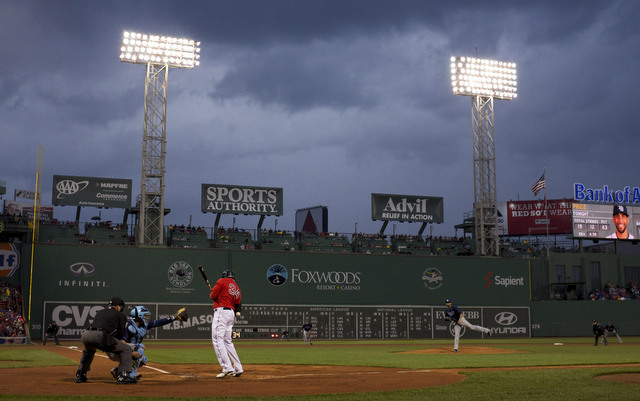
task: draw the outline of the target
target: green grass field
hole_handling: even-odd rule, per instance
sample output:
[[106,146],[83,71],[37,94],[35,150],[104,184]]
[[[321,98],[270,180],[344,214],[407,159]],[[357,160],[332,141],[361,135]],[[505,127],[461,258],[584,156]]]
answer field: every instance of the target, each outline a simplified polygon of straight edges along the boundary
[[[292,346],[300,342],[260,341],[236,341],[236,347],[245,367],[254,364],[297,364],[396,367],[406,369],[429,369],[456,368],[468,377],[459,384],[425,389],[370,393],[288,397],[271,397],[161,398],[168,401],[181,400],[216,400],[239,399],[262,400],[291,399],[307,401],[316,400],[436,400],[440,401],[457,400],[589,400],[609,398],[624,400],[640,399],[640,385],[593,380],[597,376],[616,373],[640,373],[640,366],[615,367],[616,364],[635,364],[640,362],[640,338],[625,337],[622,345],[613,342],[608,346],[593,347],[593,338],[559,338],[468,340],[461,342],[461,348],[473,345],[522,351],[509,354],[413,354],[404,352],[429,348],[451,347],[452,341],[432,340],[370,341],[316,341],[314,347]],[[38,345],[0,346],[0,369],[39,366],[76,366],[78,361],[66,359]],[[181,363],[216,363],[213,352],[203,352],[203,348],[191,348],[187,345],[203,345],[209,342],[161,342],[147,341],[147,355],[151,361],[162,364]],[[64,400],[70,397],[50,396],[34,397],[0,394],[0,400]],[[472,370],[476,368],[526,367],[550,367],[554,369]],[[76,397],[75,400],[108,400],[113,398],[106,397]],[[152,400],[158,397],[126,397],[126,401]],[[167,344],[188,346],[177,348],[162,348],[155,346]],[[594,367],[576,367],[572,365],[598,365]],[[263,348],[255,345],[270,345]]]

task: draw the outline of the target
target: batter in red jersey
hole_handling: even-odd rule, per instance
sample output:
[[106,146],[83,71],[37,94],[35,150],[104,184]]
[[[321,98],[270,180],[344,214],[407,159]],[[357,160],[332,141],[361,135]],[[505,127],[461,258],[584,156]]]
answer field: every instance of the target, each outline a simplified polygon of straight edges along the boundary
[[212,342],[218,361],[222,368],[222,372],[216,378],[224,378],[228,376],[238,377],[243,373],[243,369],[232,340],[232,329],[235,322],[236,312],[240,313],[241,305],[241,292],[239,287],[235,281],[235,273],[231,270],[224,270],[220,278],[213,287],[210,294],[210,298],[213,302],[214,314],[212,324]]

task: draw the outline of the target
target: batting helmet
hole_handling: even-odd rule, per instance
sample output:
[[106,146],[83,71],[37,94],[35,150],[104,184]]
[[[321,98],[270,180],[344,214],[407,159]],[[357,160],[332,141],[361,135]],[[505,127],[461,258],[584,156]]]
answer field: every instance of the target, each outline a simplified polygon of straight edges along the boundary
[[235,278],[235,275],[233,271],[229,269],[225,270],[224,270],[222,274],[222,278]]

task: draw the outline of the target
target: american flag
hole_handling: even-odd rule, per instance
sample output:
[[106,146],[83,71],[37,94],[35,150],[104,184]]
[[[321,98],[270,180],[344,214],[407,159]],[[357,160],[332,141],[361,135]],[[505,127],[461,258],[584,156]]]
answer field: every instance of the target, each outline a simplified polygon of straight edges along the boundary
[[535,182],[531,188],[531,189],[535,196],[541,190],[545,188],[546,188],[546,180],[545,178],[546,170],[539,179]]

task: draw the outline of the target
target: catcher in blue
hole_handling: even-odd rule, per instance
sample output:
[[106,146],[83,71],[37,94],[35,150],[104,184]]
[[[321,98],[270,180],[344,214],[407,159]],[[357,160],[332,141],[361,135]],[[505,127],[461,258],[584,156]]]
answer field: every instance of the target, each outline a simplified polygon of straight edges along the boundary
[[449,299],[444,302],[447,308],[445,312],[445,321],[452,321],[456,323],[454,326],[454,347],[453,352],[458,352],[459,339],[460,335],[461,325],[471,330],[482,332],[490,336],[492,335],[490,329],[480,326],[473,325],[466,320],[463,313],[457,306],[453,305]]
[[[143,343],[143,339],[149,329],[165,325],[177,320],[182,321],[186,321],[188,317],[185,307],[181,308],[172,316],[155,320],[151,320],[151,314],[149,310],[146,306],[135,306],[131,311],[126,323],[125,334],[121,340],[127,344],[133,349],[133,359],[132,370],[130,374],[132,378],[139,380],[142,375],[137,373],[139,368],[145,365],[149,361],[145,355],[145,347]],[[108,353],[108,357],[112,360],[119,361],[118,354]],[[111,373],[115,377],[117,374],[117,368],[112,368]]]

